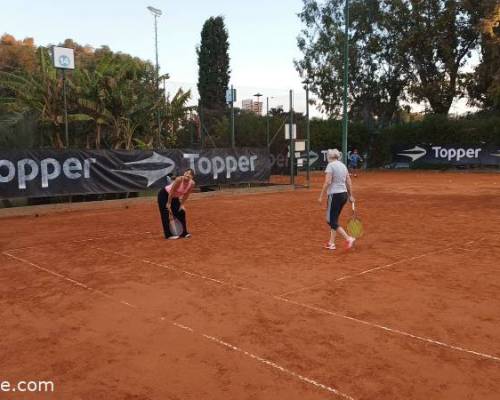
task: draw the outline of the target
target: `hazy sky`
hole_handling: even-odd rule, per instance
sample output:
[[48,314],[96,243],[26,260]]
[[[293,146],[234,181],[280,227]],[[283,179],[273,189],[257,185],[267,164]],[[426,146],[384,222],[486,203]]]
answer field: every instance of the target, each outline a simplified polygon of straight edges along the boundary
[[[193,98],[197,98],[196,85],[198,74],[196,48],[200,41],[200,33],[204,22],[211,16],[223,15],[229,35],[230,49],[231,82],[238,91],[238,107],[244,98],[249,98],[258,92],[270,97],[270,107],[281,105],[288,109],[288,90],[293,88],[295,109],[302,112],[305,107],[305,95],[298,75],[293,66],[293,59],[299,59],[301,55],[295,43],[301,27],[297,14],[301,9],[303,0],[253,0],[249,1],[233,0],[89,0],[82,1],[64,0],[0,0],[0,34],[9,33],[20,39],[33,36],[37,45],[56,44],[70,38],[83,45],[88,44],[96,48],[106,44],[114,51],[120,51],[154,62],[154,18],[146,8],[149,4],[162,10],[163,14],[158,21],[159,60],[161,72],[171,74],[166,89],[173,93],[180,87],[193,90]],[[461,111],[464,106],[457,106],[451,112]]]
[[[302,5],[302,0],[253,0],[248,2],[235,0],[185,0],[181,1],[151,0],[88,0],[84,1],[60,0],[0,0],[0,33],[8,32],[18,39],[33,36],[37,45],[57,44],[67,38],[96,47],[107,45],[114,51],[122,51],[141,58],[154,61],[154,18],[146,8],[149,4],[162,10],[163,14],[158,21],[159,62],[162,73],[168,72],[171,78],[167,85],[167,91],[175,91],[178,86],[195,89],[198,75],[196,47],[200,42],[200,33],[204,22],[211,16],[223,15],[229,35],[230,49],[231,82],[238,90],[238,103],[257,92],[276,98],[270,100],[270,105],[284,104],[287,108],[289,88],[301,91],[300,79],[293,65],[293,59],[301,57],[296,45],[296,38],[301,28],[297,15]],[[304,96],[300,93],[296,93],[296,102]]]

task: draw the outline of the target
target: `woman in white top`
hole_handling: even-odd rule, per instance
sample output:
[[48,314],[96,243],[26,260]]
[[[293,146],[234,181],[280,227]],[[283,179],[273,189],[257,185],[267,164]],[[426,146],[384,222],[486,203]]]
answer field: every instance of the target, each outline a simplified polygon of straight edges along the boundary
[[329,149],[327,153],[328,164],[325,170],[325,179],[319,199],[321,205],[325,191],[327,191],[328,197],[326,219],[331,228],[330,239],[324,247],[330,250],[336,250],[335,241],[337,231],[346,241],[347,248],[351,248],[354,245],[355,239],[347,234],[345,230],[339,225],[338,220],[343,207],[347,201],[354,202],[354,198],[352,194],[352,183],[346,166],[340,161],[341,157],[341,153],[336,149]]

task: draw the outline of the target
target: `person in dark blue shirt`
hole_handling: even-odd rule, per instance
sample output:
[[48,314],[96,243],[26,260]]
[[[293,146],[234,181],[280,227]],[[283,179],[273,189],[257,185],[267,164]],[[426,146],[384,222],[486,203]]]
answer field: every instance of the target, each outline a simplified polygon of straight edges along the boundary
[[354,177],[358,177],[357,176],[356,170],[359,169],[363,160],[359,154],[357,149],[353,149],[349,156],[348,162],[348,166],[351,173]]

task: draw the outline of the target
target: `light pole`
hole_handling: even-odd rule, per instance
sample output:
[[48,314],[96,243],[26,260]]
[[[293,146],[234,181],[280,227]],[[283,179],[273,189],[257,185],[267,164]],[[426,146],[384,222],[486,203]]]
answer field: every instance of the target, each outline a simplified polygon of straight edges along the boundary
[[343,83],[344,87],[343,94],[343,126],[342,145],[343,159],[345,164],[347,165],[347,147],[348,125],[347,105],[348,95],[348,76],[349,60],[348,56],[349,44],[349,0],[346,0],[345,7],[345,34],[344,41],[345,39],[344,50],[344,66]]
[[309,88],[311,81],[307,78],[302,82],[305,84],[306,94],[306,143],[307,165],[307,186],[309,189],[310,185],[310,126],[309,103]]
[[290,145],[289,149],[290,153],[291,177],[291,185],[294,186],[295,184],[295,174],[294,170],[295,158],[295,139],[293,133],[293,122],[294,117],[293,102],[293,92],[291,89],[289,92],[289,123],[290,141]]
[[66,76],[65,69],[62,69],[63,90],[64,113],[65,133],[65,135],[66,147],[69,148],[69,143],[68,122],[67,104],[66,85]]
[[69,146],[68,120],[67,109],[66,86],[66,75],[65,70],[68,69],[72,70],[75,68],[74,55],[74,50],[70,48],[66,48],[57,46],[52,46],[52,56],[54,67],[62,70],[63,90],[64,112],[65,135],[66,145],[67,149]]
[[[158,50],[158,45],[157,24],[157,20],[162,14],[162,10],[149,6],[146,8],[152,13],[154,17],[155,37],[155,44],[156,66],[156,82],[157,96],[159,101],[160,88],[159,90],[159,73]],[[158,136],[158,146],[161,147],[161,127],[160,114],[160,110],[158,107],[157,112]]]
[[269,113],[269,99],[274,99],[274,97],[266,97],[266,141],[268,149],[269,149],[270,145],[269,140],[270,142],[270,132]]
[[231,134],[231,145],[234,150],[235,146],[235,124],[234,111],[234,107],[235,95],[235,91],[233,87],[233,85],[231,85]]

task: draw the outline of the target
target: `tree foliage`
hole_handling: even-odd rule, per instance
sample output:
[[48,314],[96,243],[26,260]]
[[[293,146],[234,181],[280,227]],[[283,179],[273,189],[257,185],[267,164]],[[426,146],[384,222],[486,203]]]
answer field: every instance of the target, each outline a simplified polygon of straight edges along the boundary
[[10,107],[11,111],[24,112],[33,112],[37,115],[42,127],[47,127],[52,131],[51,140],[52,146],[56,148],[62,148],[64,145],[62,140],[61,129],[63,123],[62,80],[58,79],[55,69],[49,66],[49,57],[46,49],[39,49],[41,63],[35,71],[29,72],[22,70],[18,72],[12,72],[0,71],[0,86],[9,94],[2,98],[2,102]]
[[222,16],[209,18],[204,24],[201,33],[201,42],[197,50],[199,71],[198,80],[198,90],[200,97],[200,103],[203,108],[221,112],[226,108],[225,97],[230,77],[230,70],[228,50],[229,48],[228,35]]
[[[158,130],[156,114],[160,111],[163,134],[163,145],[174,146],[177,141],[177,136],[186,123],[187,103],[190,98],[190,92],[185,93],[181,90],[171,99],[166,99],[162,92],[159,99],[156,87],[156,74],[154,66],[150,63],[123,53],[114,53],[107,46],[96,50],[88,46],[82,46],[68,38],[62,45],[74,49],[77,68],[66,73],[67,81],[68,117],[70,128],[70,147],[130,149],[143,145],[148,146],[152,143],[153,133]],[[50,147],[61,148],[67,146],[62,139],[63,118],[62,74],[53,68],[48,49],[43,47],[36,48],[32,40],[16,41],[11,35],[4,35],[1,40],[0,53],[2,57],[0,68],[0,113],[12,115],[34,114],[39,122],[39,129],[46,134]],[[42,135],[39,145],[47,144]],[[167,74],[159,79],[168,79]]]
[[10,72],[21,70],[24,70],[30,72],[34,72],[37,66],[36,57],[36,49],[33,38],[26,38],[23,40],[16,40],[12,35],[4,34],[0,39],[0,70]]
[[469,79],[467,87],[470,97],[470,103],[474,105],[478,105],[487,109],[500,110],[500,5],[493,0],[485,0],[485,8],[491,12],[487,13],[488,17],[483,20],[481,26],[481,61],[473,73],[469,75]]
[[[351,117],[364,120],[369,126],[375,118],[382,127],[392,120],[403,103],[409,101],[428,102],[435,114],[447,114],[454,100],[465,95],[466,73],[464,67],[472,54],[480,44],[480,24],[489,9],[486,4],[496,0],[350,0],[349,69],[349,100]],[[339,114],[342,96],[343,53],[344,39],[344,0],[303,0],[303,8],[299,16],[305,27],[298,38],[298,46],[304,57],[296,63],[298,71],[312,81],[312,91],[321,99],[324,110],[333,115]]]
[[[404,89],[413,78],[406,48],[407,34],[400,22],[405,17],[403,10],[394,7],[391,1],[365,0],[354,0],[350,7],[350,23],[352,27],[349,38],[349,102],[352,116],[364,120],[367,125],[373,124],[374,118],[384,124],[391,120],[400,103],[405,97]],[[296,62],[296,66],[300,73],[312,81],[311,89],[321,100],[324,111],[334,116],[340,114],[342,102],[344,59],[344,0],[332,0],[321,3],[315,0],[304,0],[304,7],[299,16],[305,25],[298,39],[298,46],[304,55],[303,59]]]
[[406,6],[409,11],[409,28],[410,38],[408,50],[411,55],[414,68],[419,82],[410,89],[417,100],[427,100],[435,114],[447,114],[454,100],[458,97],[463,96],[463,82],[465,75],[463,68],[474,50],[478,45],[480,36],[478,27],[484,11],[481,2],[466,0],[429,0],[425,1],[411,0]]

